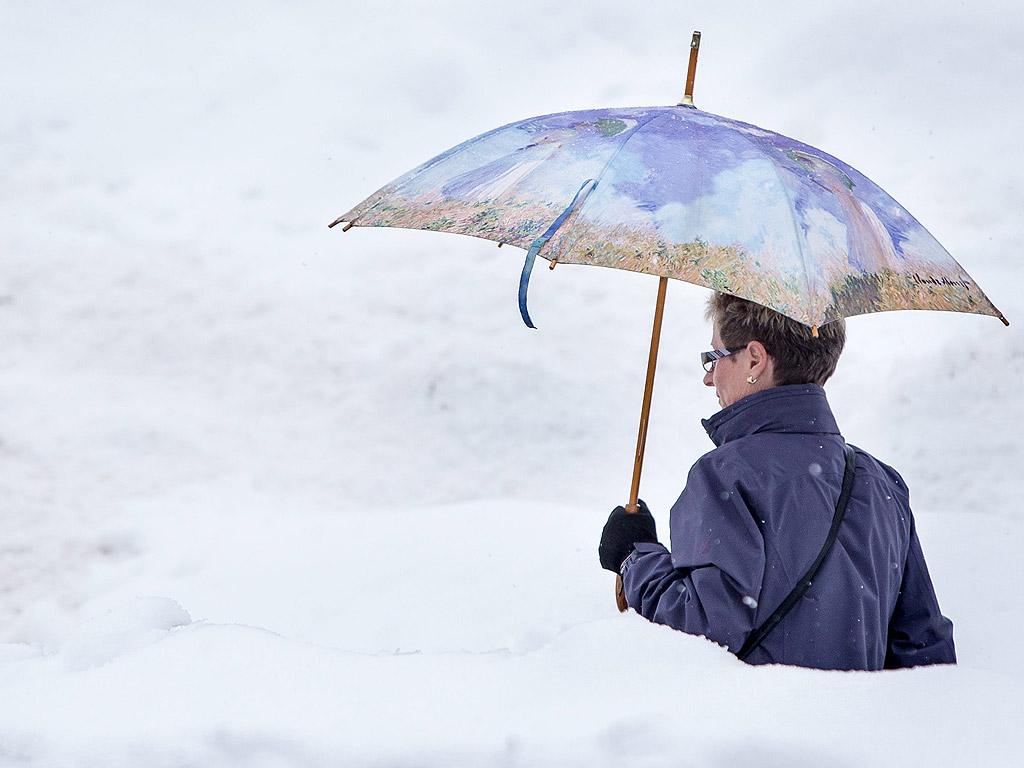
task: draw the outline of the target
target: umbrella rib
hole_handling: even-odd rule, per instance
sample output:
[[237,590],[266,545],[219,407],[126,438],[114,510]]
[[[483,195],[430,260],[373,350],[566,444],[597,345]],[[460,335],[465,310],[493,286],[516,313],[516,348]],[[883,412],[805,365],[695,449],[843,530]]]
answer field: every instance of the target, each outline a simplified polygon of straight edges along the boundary
[[800,262],[803,270],[805,291],[809,297],[812,292],[807,259],[796,218],[795,202],[775,160],[770,152],[765,152],[758,142],[746,136],[742,136],[745,140],[756,148],[769,163],[782,188],[785,195],[793,229],[795,243],[800,256]]
[[[791,221],[794,232],[794,237],[800,256],[801,264],[803,268],[805,289],[809,298],[813,294],[813,288],[810,281],[807,258],[796,218],[796,212],[795,202],[776,163],[770,155],[766,155],[784,191],[791,214]],[[813,324],[812,329],[817,337],[817,324]]]
[[381,187],[363,201],[328,225],[330,229],[342,222],[347,222],[352,226],[357,226],[357,220],[370,210],[374,208],[386,195],[393,194],[416,179],[424,173],[466,147],[478,141],[486,139],[517,124],[513,122],[487,131],[480,135],[469,138],[450,148],[445,150]]

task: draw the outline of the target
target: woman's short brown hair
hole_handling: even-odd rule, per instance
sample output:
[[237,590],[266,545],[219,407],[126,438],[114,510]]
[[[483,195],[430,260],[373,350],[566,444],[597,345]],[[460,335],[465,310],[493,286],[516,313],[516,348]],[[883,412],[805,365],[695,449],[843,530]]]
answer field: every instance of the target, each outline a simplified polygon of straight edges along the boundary
[[725,348],[742,346],[752,341],[760,341],[773,361],[775,385],[812,383],[823,385],[834,372],[845,343],[845,321],[840,319],[819,327],[815,338],[810,327],[766,307],[732,295],[717,292],[709,299],[706,316],[714,325]]

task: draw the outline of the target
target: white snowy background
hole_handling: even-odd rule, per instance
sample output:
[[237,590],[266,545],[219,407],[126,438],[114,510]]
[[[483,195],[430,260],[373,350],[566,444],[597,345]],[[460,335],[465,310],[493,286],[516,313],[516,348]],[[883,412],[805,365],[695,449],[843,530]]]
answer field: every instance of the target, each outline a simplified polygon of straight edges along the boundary
[[[0,766],[809,766],[1008,765],[1019,755],[1024,518],[1020,503],[1024,301],[1021,297],[1024,5],[1005,2],[541,2],[95,2],[5,0],[0,10]],[[326,224],[389,180],[447,147],[510,120],[567,109],[675,103],[681,97],[692,29],[704,32],[695,97],[700,108],[761,125],[818,146],[861,169],[913,212],[982,285],[1014,326],[986,317],[904,312],[850,320],[848,349],[827,391],[846,437],[897,467],[911,486],[919,529],[942,608],[954,620],[960,666],[878,674],[747,667],[715,645],[615,611],[612,576],[598,567],[595,546],[606,515],[628,492],[656,280],[581,266],[537,271],[530,290],[536,332],[524,328],[514,300],[523,252],[468,238],[391,230],[328,230]],[[666,532],[668,511],[693,461],[712,446],[698,423],[718,407],[696,361],[711,335],[701,316],[707,291],[674,282],[669,295],[642,492]]]

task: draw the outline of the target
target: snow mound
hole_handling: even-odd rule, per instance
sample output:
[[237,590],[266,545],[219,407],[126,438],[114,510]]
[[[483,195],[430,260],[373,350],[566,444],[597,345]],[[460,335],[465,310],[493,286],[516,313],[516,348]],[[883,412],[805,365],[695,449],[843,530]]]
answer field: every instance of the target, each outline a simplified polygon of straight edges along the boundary
[[136,598],[131,602],[84,621],[72,630],[58,655],[68,670],[82,670],[105,665],[115,659],[161,641],[176,629],[191,624],[192,618],[175,600],[160,597]]

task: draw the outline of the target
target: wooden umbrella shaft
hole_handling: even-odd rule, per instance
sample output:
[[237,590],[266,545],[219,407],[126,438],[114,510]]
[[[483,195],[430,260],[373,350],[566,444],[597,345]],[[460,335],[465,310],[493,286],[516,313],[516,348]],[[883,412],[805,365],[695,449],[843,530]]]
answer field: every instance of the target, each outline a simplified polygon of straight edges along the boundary
[[652,333],[645,386],[639,428],[629,504],[625,507],[628,512],[634,512],[638,511],[639,488],[647,434],[654,381],[655,376],[668,278],[660,277]]
[[[641,413],[630,498],[626,508],[627,512],[633,513],[638,511],[639,488],[646,440],[661,331],[665,299],[667,290],[668,278],[663,276],[659,279],[659,285],[653,325],[646,381]],[[625,612],[628,607],[624,594],[621,576],[617,576],[615,592],[617,606],[620,612]]]

